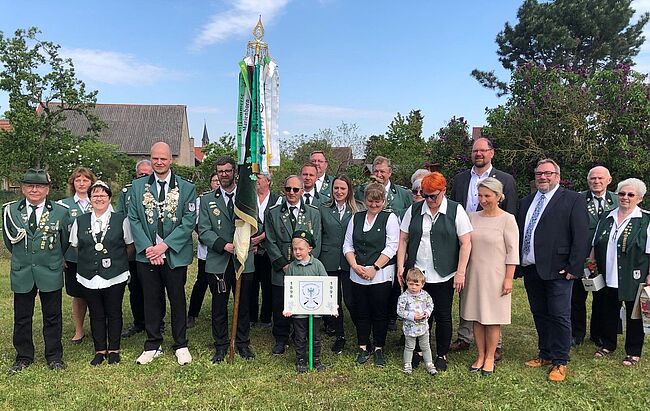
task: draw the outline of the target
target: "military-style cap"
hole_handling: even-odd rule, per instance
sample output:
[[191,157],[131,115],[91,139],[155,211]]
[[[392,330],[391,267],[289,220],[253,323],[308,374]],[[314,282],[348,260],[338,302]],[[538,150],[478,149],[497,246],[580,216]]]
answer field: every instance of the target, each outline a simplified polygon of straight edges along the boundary
[[46,171],[42,169],[38,169],[30,168],[23,176],[21,179],[21,183],[26,184],[35,184],[50,185],[50,179],[49,175]]
[[315,247],[315,242],[312,234],[309,232],[305,230],[296,230],[293,234],[292,238],[299,238],[305,240],[312,248]]

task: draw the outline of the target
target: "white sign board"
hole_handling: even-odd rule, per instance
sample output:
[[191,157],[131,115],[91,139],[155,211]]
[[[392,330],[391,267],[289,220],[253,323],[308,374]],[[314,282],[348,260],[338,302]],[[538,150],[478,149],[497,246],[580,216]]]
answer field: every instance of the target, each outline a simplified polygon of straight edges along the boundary
[[338,282],[338,278],[331,276],[284,276],[284,310],[299,315],[333,315],[337,314]]

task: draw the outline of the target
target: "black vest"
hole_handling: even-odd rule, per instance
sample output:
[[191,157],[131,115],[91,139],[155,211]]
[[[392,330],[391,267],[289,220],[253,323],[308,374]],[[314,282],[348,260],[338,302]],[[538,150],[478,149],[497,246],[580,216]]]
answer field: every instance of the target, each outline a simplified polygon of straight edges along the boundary
[[[91,212],[77,217],[78,233],[78,246],[79,254],[77,272],[84,278],[89,280],[98,275],[107,280],[115,277],[129,270],[126,248],[124,241],[123,223],[125,216],[120,213],[111,213],[109,221],[109,227],[103,240],[104,250],[100,251],[96,251],[91,226]],[[110,267],[104,267],[106,261],[110,261]]]
[[[367,214],[367,211],[356,212],[353,217],[354,221],[353,226],[353,242],[357,264],[364,266],[371,266],[375,264],[386,244],[386,224],[392,212],[384,211],[380,212],[376,217],[372,227],[369,231],[365,232],[363,230],[364,225]],[[396,260],[394,256],[386,265],[395,264]]]

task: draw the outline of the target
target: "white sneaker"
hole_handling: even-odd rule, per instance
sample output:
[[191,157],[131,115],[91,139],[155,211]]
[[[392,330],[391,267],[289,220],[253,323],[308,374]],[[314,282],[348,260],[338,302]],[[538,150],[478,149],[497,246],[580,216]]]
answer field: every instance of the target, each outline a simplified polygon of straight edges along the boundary
[[156,358],[163,354],[162,348],[160,346],[158,349],[154,350],[149,350],[143,351],[143,353],[136,359],[136,363],[142,365],[147,364],[151,362]]
[[431,375],[436,375],[438,371],[433,363],[429,363],[425,365],[427,372]]
[[183,347],[176,350],[175,353],[179,365],[186,365],[192,362],[192,357],[187,347]]

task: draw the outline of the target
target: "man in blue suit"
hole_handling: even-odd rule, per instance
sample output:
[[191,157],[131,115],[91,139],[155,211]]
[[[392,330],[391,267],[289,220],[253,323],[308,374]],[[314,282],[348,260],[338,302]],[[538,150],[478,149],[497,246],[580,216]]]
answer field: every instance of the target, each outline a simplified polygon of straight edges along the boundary
[[573,280],[582,273],[585,259],[588,253],[588,220],[585,197],[576,192],[560,187],[560,167],[552,159],[544,159],[539,161],[535,170],[535,183],[537,191],[522,199],[518,207],[517,220],[520,231],[520,246],[521,265],[518,269],[518,276],[523,275],[529,302],[538,335],[538,357],[526,362],[526,366],[533,368],[552,365],[547,378],[551,381],[565,381],[571,343],[571,300]]

